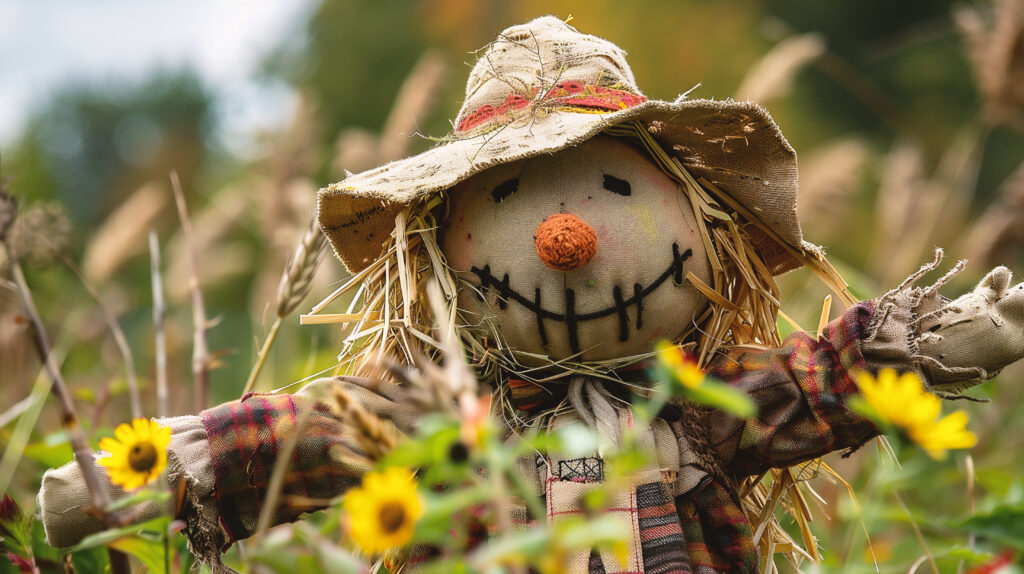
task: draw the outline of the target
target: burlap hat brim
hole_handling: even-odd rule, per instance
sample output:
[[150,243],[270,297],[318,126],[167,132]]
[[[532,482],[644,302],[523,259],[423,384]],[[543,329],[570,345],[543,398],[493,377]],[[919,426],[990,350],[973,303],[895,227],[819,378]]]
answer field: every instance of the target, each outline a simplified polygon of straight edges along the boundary
[[796,210],[798,172],[796,154],[764,107],[750,102],[681,99],[674,102],[649,101],[618,111],[600,113],[592,110],[528,108],[522,116],[482,134],[449,140],[423,153],[357,174],[320,190],[318,197],[318,221],[338,256],[351,273],[360,271],[381,255],[384,242],[393,231],[395,215],[407,204],[447,189],[490,167],[557,151],[584,142],[610,126],[627,122],[641,122],[668,153],[674,154],[695,178],[704,178],[728,194],[755,215],[775,233],[777,240],[762,232],[752,233],[752,239],[772,273],[779,274],[802,265],[793,253],[817,248],[803,241]]

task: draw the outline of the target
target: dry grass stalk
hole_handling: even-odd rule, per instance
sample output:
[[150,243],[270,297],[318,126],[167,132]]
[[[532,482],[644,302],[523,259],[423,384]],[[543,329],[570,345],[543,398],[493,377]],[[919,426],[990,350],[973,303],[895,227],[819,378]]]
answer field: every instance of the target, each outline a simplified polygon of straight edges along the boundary
[[410,142],[418,131],[418,121],[426,115],[434,103],[436,96],[444,81],[448,66],[442,55],[436,51],[427,51],[419,59],[401,86],[379,137],[365,130],[357,128],[349,129],[341,133],[335,145],[336,151],[333,165],[335,173],[341,175],[350,172],[359,172],[407,156]]
[[994,123],[1006,123],[1024,130],[1024,0],[996,0],[994,12],[988,20],[977,8],[965,6],[954,9],[954,20],[965,37],[968,55],[974,70],[979,90],[984,101],[988,120]]
[[210,357],[206,331],[208,326],[203,296],[198,277],[198,265],[191,224],[179,178],[176,172],[172,170],[170,177],[187,252],[190,272],[189,285],[192,297],[193,317],[193,348],[192,365],[195,387],[195,397],[196,413],[206,409],[210,364]]
[[114,212],[109,215],[99,229],[92,236],[85,250],[82,267],[83,273],[91,280],[99,284],[106,282],[122,265],[133,257],[142,253],[145,248],[145,237],[167,205],[166,189],[154,181],[142,186],[124,201]]
[[[924,553],[923,558],[927,559],[933,574],[939,574],[939,570],[934,558],[916,521],[900,495],[899,492],[894,490],[893,495],[906,516],[914,532],[916,538]],[[910,570],[912,572],[917,568],[915,567]]]
[[96,302],[101,313],[110,330],[124,362],[127,389],[129,394],[132,419],[143,418],[140,395],[136,375],[134,359],[130,346],[114,312],[105,301],[100,292],[69,257],[63,255],[62,260],[75,274]]
[[735,99],[762,102],[786,96],[791,89],[794,78],[801,70],[824,54],[826,49],[823,37],[817,32],[788,37],[777,44],[758,62],[746,74],[736,92]]
[[160,246],[156,232],[151,230],[148,237],[151,268],[151,280],[153,300],[154,340],[155,348],[156,391],[159,417],[166,417],[169,413],[168,407],[169,401],[167,367],[166,333],[164,321],[166,313],[166,303],[164,298],[161,271]]
[[800,200],[797,207],[801,222],[807,235],[817,238],[824,238],[840,229],[833,223],[847,212],[850,198],[856,193],[861,174],[869,158],[868,146],[863,140],[855,138],[844,138],[827,144],[806,156],[801,155],[799,179],[800,185]]
[[[252,246],[245,240],[239,240],[210,243],[204,243],[197,239],[195,246],[196,252],[203,254],[198,263],[198,275],[200,286],[204,291],[224,285],[253,269],[257,264],[257,257]],[[184,259],[178,259],[174,250],[175,242],[170,243],[169,263],[166,269],[167,281],[165,295],[171,303],[187,303],[191,298],[191,270],[186,252]]]
[[[881,179],[875,207],[878,249],[891,250],[891,245],[899,245],[914,225],[914,219],[921,210],[921,205],[929,191],[924,171],[923,151],[918,146],[906,141],[897,143],[887,156],[881,175]],[[889,257],[878,258],[880,265],[888,266]]]
[[378,163],[381,164],[399,159],[407,155],[409,144],[413,135],[417,132],[418,122],[434,104],[439,88],[443,85],[447,70],[447,63],[439,51],[427,50],[417,61],[414,67],[402,84],[384,125],[378,147]]
[[968,259],[978,262],[987,267],[1008,259],[1013,249],[1024,243],[1024,163],[1001,185],[996,199],[986,210],[968,232],[965,249]]
[[[946,149],[931,177],[924,175],[923,154],[919,148],[911,144],[899,144],[890,157],[884,172],[876,206],[876,220],[883,230],[876,247],[882,255],[874,259],[880,267],[877,271],[883,285],[894,284],[918,268],[920,261],[927,258],[934,245],[956,240],[966,218],[979,164],[980,145],[985,137],[985,130],[967,129],[952,145]],[[900,249],[892,252],[891,245],[900,245]]]
[[286,265],[279,284],[275,310],[276,316],[243,389],[243,395],[252,390],[275,341],[283,320],[292,313],[309,293],[313,279],[322,260],[326,242],[325,235],[320,231],[315,215],[310,221],[298,245]]
[[[88,439],[80,424],[70,393],[53,355],[51,347],[33,298],[19,264],[9,252],[8,232],[16,217],[16,202],[4,191],[0,191],[0,245],[6,253],[10,276],[13,280],[29,325],[35,349],[49,377],[61,416],[61,423],[75,454],[75,459],[81,469],[83,477],[92,497],[93,507],[106,524],[110,524],[113,518],[104,512],[111,502],[109,494],[101,480]],[[127,556],[113,549],[108,549],[112,571],[116,574],[130,574]]]
[[247,241],[229,241],[231,234],[239,229],[242,221],[253,208],[251,187],[246,187],[247,182],[236,187],[225,188],[216,193],[209,204],[191,215],[192,241],[186,241],[183,233],[177,233],[169,241],[166,248],[166,296],[171,303],[190,299],[192,270],[190,263],[190,251],[201,253],[205,256],[197,262],[201,288],[208,289],[253,268],[254,255]]

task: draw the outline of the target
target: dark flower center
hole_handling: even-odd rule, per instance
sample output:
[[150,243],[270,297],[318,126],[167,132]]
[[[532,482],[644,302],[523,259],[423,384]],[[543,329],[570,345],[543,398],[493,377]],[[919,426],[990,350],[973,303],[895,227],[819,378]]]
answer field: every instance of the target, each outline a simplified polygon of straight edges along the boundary
[[382,531],[387,534],[392,534],[401,528],[404,524],[406,515],[404,507],[399,502],[388,502],[381,505],[379,512],[379,520]]
[[149,472],[156,465],[157,459],[157,451],[151,443],[143,442],[141,443],[135,443],[130,449],[128,453],[128,459],[129,465],[135,472]]

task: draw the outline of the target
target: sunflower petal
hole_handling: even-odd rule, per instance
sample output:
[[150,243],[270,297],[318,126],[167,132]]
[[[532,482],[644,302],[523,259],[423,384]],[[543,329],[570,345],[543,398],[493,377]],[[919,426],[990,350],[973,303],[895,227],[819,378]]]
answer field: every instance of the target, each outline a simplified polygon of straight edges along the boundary
[[123,443],[128,444],[134,443],[136,440],[136,434],[133,429],[132,426],[126,423],[122,423],[115,428],[115,435],[117,439]]
[[137,418],[132,421],[132,426],[136,434],[136,438],[137,442],[150,441],[150,424],[148,419]]

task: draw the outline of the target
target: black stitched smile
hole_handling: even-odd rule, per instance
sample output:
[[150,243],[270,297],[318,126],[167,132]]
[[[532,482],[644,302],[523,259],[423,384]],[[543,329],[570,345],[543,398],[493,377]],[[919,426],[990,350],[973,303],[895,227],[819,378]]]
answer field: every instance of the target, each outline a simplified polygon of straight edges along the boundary
[[672,261],[667,269],[646,288],[639,283],[634,284],[632,297],[624,299],[621,287],[617,285],[613,288],[614,305],[601,310],[587,313],[577,314],[575,293],[573,289],[565,289],[565,313],[552,312],[541,306],[541,289],[536,287],[533,299],[529,299],[510,287],[508,272],[500,280],[491,273],[489,264],[481,268],[474,266],[469,270],[477,276],[480,282],[480,296],[485,296],[492,285],[498,290],[498,304],[500,309],[507,308],[509,300],[515,301],[534,313],[537,317],[538,329],[542,345],[549,343],[543,320],[547,319],[566,323],[570,345],[573,355],[580,352],[577,330],[578,322],[606,317],[617,313],[619,317],[619,341],[627,341],[629,336],[629,321],[626,307],[636,304],[637,308],[636,329],[642,328],[643,298],[650,294],[669,278],[673,276],[674,284],[681,285],[683,280],[683,263],[691,257],[693,253],[689,248],[680,254],[678,243],[672,243]]

